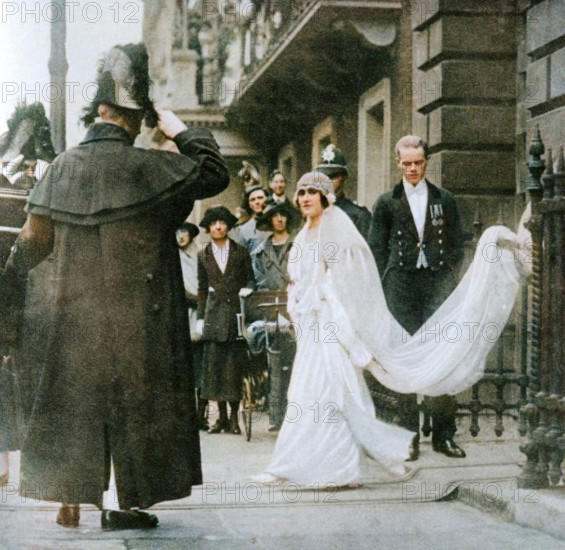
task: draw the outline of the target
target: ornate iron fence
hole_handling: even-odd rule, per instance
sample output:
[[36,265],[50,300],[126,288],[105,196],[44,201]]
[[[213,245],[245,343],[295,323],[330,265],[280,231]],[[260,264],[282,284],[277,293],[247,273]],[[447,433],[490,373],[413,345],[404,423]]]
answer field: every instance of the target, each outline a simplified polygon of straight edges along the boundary
[[519,486],[525,488],[540,488],[558,484],[562,476],[563,450],[565,446],[564,432],[565,390],[563,371],[565,357],[563,333],[565,328],[565,301],[563,296],[565,285],[565,241],[563,233],[565,210],[565,162],[561,146],[554,165],[552,150],[547,150],[544,161],[540,158],[546,150],[537,127],[530,149],[531,160],[528,165],[531,175],[528,189],[532,204],[532,216],[529,228],[532,233],[533,247],[533,274],[531,284],[530,338],[528,351],[529,361],[529,389],[526,401],[521,411],[520,433],[526,437],[519,449],[526,455],[526,462],[518,481]]
[[[458,398],[459,416],[469,415],[469,431],[474,438],[481,432],[481,424],[487,423],[491,425],[494,416],[494,433],[500,438],[505,432],[504,418],[513,417],[517,419],[520,411],[526,403],[528,382],[526,354],[527,348],[528,288],[524,285],[517,310],[510,318],[489,357],[483,378],[473,386],[470,393],[461,394]],[[398,421],[399,409],[398,394],[382,386],[371,375],[365,374],[378,416],[385,421],[392,422]],[[481,217],[481,202],[478,200],[473,223],[473,231],[467,234],[465,245],[467,258],[472,260],[483,229]],[[420,407],[423,417],[422,432],[426,435],[431,432],[430,417],[425,400]],[[501,207],[498,214],[497,225],[505,225]],[[518,354],[514,353],[516,342],[519,346]]]
[[[469,432],[475,438],[481,430],[479,418],[490,419],[485,413],[494,413],[494,432],[499,438],[505,433],[504,418],[511,416],[518,418],[520,410],[526,402],[528,381],[526,360],[528,289],[524,286],[514,314],[510,318],[489,357],[483,378],[472,387],[469,401],[460,401],[458,405],[459,411],[468,411],[470,416]],[[473,238],[465,244],[472,258],[483,230],[483,224],[481,220],[481,203],[477,202],[475,217],[473,223]],[[500,206],[496,225],[507,225],[504,220],[502,206]],[[518,353],[514,353],[516,344],[519,346]]]

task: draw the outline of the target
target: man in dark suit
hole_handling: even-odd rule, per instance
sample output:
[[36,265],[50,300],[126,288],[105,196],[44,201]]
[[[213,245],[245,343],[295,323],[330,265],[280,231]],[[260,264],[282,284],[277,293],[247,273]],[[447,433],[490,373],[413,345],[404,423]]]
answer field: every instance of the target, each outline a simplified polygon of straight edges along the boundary
[[[427,144],[418,136],[404,136],[397,144],[395,150],[397,163],[402,171],[403,181],[379,197],[374,207],[368,242],[377,263],[389,309],[394,316],[409,334],[414,334],[439,307],[456,286],[458,270],[464,254],[462,232],[458,208],[453,195],[424,179],[429,155]],[[435,451],[454,458],[465,458],[465,452],[454,443],[456,400],[451,395],[425,399],[432,418],[432,444]],[[399,398],[400,408],[400,424],[417,433],[413,442],[411,460],[419,458],[419,413],[416,396],[401,394]]]
[[371,219],[371,214],[367,208],[359,206],[345,195],[345,184],[349,174],[344,156],[342,152],[331,143],[322,151],[320,162],[315,169],[329,177],[332,181],[336,198],[335,205],[344,211],[351,219],[359,232],[367,240]]

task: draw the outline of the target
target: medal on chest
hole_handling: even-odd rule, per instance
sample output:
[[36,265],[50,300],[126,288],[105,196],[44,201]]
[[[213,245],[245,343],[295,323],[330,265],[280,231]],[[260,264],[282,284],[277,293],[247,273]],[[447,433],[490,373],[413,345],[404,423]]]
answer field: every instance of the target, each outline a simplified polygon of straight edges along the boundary
[[443,214],[443,209],[441,204],[433,204],[429,206],[431,219],[432,219],[432,225],[437,226],[444,225]]

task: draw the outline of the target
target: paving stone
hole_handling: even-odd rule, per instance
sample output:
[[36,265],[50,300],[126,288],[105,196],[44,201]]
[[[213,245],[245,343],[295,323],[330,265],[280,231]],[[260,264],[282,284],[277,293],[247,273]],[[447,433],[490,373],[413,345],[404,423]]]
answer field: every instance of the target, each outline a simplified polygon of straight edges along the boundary
[[61,541],[60,540],[52,541],[28,539],[23,538],[15,544],[12,548],[24,548],[27,550],[85,550],[86,547],[89,550],[126,550],[129,548],[123,540],[103,541],[88,539],[88,541],[83,539],[79,540]]
[[[565,542],[529,528],[505,523],[500,515],[504,502],[496,500],[500,491],[497,484],[513,482],[520,471],[517,462],[523,460],[515,435],[510,429],[506,440],[496,440],[484,422],[478,443],[462,433],[458,438],[467,452],[467,459],[455,461],[432,451],[427,437],[422,444],[422,455],[410,477],[399,483],[382,478],[382,471],[370,459],[363,465],[363,488],[335,493],[276,490],[271,498],[256,502],[248,498],[233,502],[233,492],[239,483],[240,497],[250,474],[260,472],[268,462],[277,436],[266,432],[266,418],[258,418],[256,434],[248,444],[243,437],[202,434],[202,449],[207,479],[224,480],[226,495],[219,494],[206,500],[200,487],[189,498],[158,504],[152,510],[160,518],[160,526],[154,530],[104,532],[99,528],[100,512],[91,506],[83,506],[80,529],[64,529],[54,522],[58,505],[53,503],[7,502],[0,508],[0,548],[75,549],[157,549],[161,548],[230,549],[308,549],[377,548],[396,549],[421,547],[439,549],[480,548],[484,550],[540,548],[549,549],[565,547]],[[469,501],[429,502],[444,495],[454,480],[461,481],[492,499],[494,494],[496,506],[488,513],[472,508]],[[460,426],[461,432],[469,430],[464,422]],[[486,479],[492,479],[489,485],[479,484]]]

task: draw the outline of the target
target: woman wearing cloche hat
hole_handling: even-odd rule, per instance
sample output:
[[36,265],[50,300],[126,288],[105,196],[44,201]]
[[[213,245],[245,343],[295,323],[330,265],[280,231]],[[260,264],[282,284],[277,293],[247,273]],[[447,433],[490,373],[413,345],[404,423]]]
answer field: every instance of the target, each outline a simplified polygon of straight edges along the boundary
[[[218,401],[219,417],[215,425],[210,428],[209,433],[241,433],[238,422],[238,412],[245,364],[247,360],[246,344],[238,339],[237,314],[240,310],[239,305],[239,293],[242,288],[253,289],[255,284],[249,254],[245,248],[228,238],[228,232],[235,224],[237,219],[225,206],[213,206],[206,211],[200,224],[210,236],[212,241],[198,253],[198,331],[201,335],[204,345],[202,367],[202,399]],[[227,406],[230,402],[230,418],[228,419]]]

